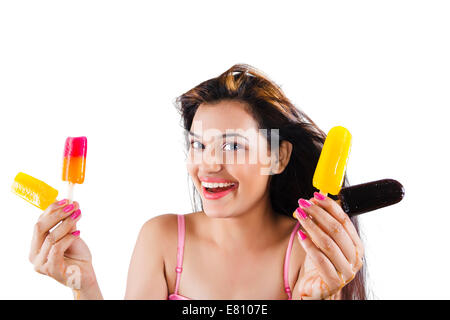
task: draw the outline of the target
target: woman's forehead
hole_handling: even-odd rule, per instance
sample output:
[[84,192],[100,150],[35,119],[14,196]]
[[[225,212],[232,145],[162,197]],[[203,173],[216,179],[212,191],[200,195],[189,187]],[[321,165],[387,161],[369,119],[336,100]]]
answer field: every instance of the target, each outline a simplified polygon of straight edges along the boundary
[[257,131],[258,125],[256,121],[246,109],[246,107],[244,103],[237,101],[222,101],[215,104],[201,104],[196,111],[190,131],[199,134],[203,131],[217,130],[223,133],[242,130]]

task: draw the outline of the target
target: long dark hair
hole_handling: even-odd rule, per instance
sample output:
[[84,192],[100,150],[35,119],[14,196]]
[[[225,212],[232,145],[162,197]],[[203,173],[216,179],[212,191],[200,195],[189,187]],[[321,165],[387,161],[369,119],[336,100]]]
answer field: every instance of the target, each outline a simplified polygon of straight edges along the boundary
[[[200,104],[205,103],[212,104],[224,100],[235,100],[243,102],[248,106],[248,110],[254,118],[260,129],[267,129],[267,140],[270,147],[271,143],[270,129],[278,129],[280,142],[287,139],[293,146],[289,163],[282,173],[271,176],[269,188],[271,204],[275,212],[285,215],[293,219],[292,214],[298,206],[297,202],[299,198],[309,199],[316,190],[312,185],[312,180],[315,169],[326,135],[306,114],[295,107],[282,92],[281,88],[260,71],[255,68],[245,64],[236,64],[219,76],[203,82],[180,96],[176,100],[176,106],[181,115],[182,125],[186,133],[190,130],[194,116]],[[351,300],[353,299],[366,300],[365,279],[366,264],[364,260],[363,266],[352,281],[342,289],[341,299]],[[194,211],[203,210],[201,199],[192,182],[192,198]],[[357,218],[352,216],[351,220],[359,234],[359,226]],[[348,185],[347,177],[345,177],[343,186]],[[185,135],[187,149],[189,144]],[[198,207],[196,198],[200,200]]]

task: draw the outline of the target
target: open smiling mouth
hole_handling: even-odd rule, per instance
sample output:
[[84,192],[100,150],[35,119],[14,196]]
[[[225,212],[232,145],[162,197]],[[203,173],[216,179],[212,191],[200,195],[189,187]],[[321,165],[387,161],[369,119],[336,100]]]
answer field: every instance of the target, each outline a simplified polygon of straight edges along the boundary
[[213,200],[221,198],[228,194],[234,190],[237,189],[238,185],[237,183],[233,183],[233,184],[226,185],[221,187],[219,186],[214,186],[214,187],[202,185],[202,189],[204,197],[207,199]]
[[221,187],[209,188],[205,187],[206,191],[210,193],[216,193],[223,192],[230,189],[234,188],[237,185],[233,184],[225,187]]

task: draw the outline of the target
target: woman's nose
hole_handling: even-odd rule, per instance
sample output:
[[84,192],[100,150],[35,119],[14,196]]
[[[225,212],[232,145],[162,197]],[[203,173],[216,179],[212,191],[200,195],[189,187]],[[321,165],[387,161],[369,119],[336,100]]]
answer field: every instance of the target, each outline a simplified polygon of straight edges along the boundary
[[202,160],[200,164],[200,167],[205,171],[220,171],[222,167],[223,163],[222,158],[223,156],[221,151],[213,148],[209,149],[205,149],[205,153],[204,151],[202,155],[203,155]]

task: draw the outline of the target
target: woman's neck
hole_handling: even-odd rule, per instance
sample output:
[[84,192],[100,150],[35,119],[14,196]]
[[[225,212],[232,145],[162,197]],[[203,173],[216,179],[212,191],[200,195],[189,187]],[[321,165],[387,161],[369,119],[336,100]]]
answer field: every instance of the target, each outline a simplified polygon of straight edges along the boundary
[[279,215],[274,212],[270,203],[269,197],[265,197],[263,201],[259,201],[257,205],[253,206],[250,210],[236,216],[221,219],[215,218],[208,218],[209,233],[212,240],[222,251],[235,252],[237,248],[241,251],[246,249],[253,250],[261,248],[265,248],[270,245],[279,240],[279,233],[276,228],[280,221]]

